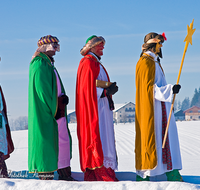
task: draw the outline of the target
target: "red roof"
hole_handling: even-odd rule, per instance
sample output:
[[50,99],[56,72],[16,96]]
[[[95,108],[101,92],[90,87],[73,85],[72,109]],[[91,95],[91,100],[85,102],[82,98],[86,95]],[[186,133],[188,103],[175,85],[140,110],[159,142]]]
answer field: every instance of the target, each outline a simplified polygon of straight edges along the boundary
[[197,113],[199,109],[200,111],[200,107],[196,106],[192,106],[192,107],[184,111],[184,113],[188,112],[192,110],[193,111],[197,111]]

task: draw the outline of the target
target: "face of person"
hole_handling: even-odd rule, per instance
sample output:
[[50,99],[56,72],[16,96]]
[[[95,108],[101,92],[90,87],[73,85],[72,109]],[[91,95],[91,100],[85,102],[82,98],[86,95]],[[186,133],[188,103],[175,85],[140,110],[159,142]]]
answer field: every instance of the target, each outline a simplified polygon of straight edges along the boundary
[[91,49],[91,53],[92,52],[98,56],[101,57],[103,54],[104,44],[102,41],[101,43]]
[[57,43],[53,43],[52,45],[56,52],[57,50],[59,53],[60,49],[60,45]]
[[155,51],[156,54],[159,53],[162,46],[162,43],[160,42],[159,41],[156,45],[156,53]]

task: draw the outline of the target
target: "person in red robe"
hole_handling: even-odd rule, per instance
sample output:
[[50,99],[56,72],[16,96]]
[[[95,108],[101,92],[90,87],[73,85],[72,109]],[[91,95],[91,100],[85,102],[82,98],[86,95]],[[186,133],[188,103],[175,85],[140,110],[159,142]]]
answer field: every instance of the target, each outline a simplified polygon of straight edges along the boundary
[[85,46],[81,49],[80,53],[84,56],[81,60],[77,71],[76,92],[76,106],[77,128],[77,134],[79,142],[79,149],[81,170],[84,172],[84,181],[118,181],[115,175],[115,171],[118,165],[115,144],[113,117],[113,113],[114,105],[112,97],[118,90],[117,82],[111,83],[108,74],[106,70],[100,61],[103,51],[105,43],[105,38],[93,35],[86,40]]
[[1,86],[0,87],[0,178],[8,178],[8,173],[6,165],[5,160],[9,158],[11,153],[15,150],[14,149],[13,141],[12,141],[10,129],[7,116],[7,110],[6,103],[3,92]]

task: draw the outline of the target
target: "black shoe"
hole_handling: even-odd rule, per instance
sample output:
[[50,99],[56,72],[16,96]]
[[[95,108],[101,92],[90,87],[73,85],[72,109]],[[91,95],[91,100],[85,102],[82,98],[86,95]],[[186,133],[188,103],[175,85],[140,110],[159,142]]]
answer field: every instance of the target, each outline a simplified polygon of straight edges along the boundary
[[58,169],[57,172],[59,175],[59,176],[58,180],[73,181],[78,181],[76,180],[72,177],[71,176],[71,167],[69,166],[61,169]]
[[58,180],[72,181],[78,181],[76,180],[71,176],[59,176]]

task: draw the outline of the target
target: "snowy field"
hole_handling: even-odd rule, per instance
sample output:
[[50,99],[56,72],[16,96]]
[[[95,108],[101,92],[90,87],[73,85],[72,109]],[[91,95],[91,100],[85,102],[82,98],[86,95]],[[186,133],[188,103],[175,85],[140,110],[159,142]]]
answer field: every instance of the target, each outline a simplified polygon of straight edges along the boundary
[[8,169],[10,170],[11,179],[0,179],[0,190],[4,189],[9,190],[13,189],[28,190],[32,189],[43,190],[47,189],[50,190],[60,189],[87,190],[91,189],[100,190],[127,190],[131,189],[136,190],[151,190],[155,189],[164,190],[187,190],[200,189],[200,121],[185,121],[183,122],[177,122],[182,158],[183,169],[180,172],[185,182],[166,182],[166,175],[150,178],[151,182],[136,182],[134,149],[135,145],[135,134],[134,123],[128,124],[121,124],[115,125],[116,146],[118,155],[118,160],[119,166],[116,172],[117,178],[121,181],[117,182],[83,182],[83,175],[80,169],[79,163],[78,144],[76,133],[76,124],[71,124],[69,125],[72,136],[73,144],[73,157],[71,161],[72,175],[75,179],[80,180],[77,182],[58,181],[57,173],[55,173],[55,180],[47,181],[38,180],[37,176],[33,174],[28,174],[28,130],[15,131],[11,132],[15,147],[15,151],[12,153],[10,158],[6,161]]

